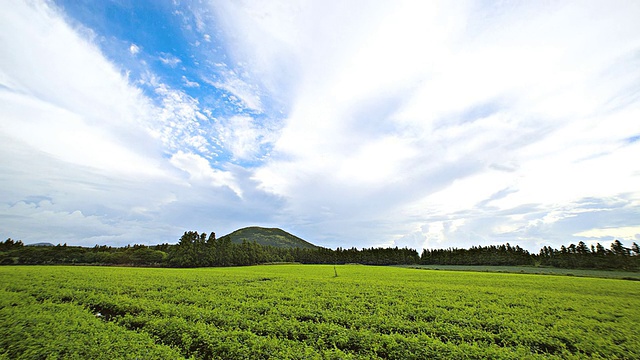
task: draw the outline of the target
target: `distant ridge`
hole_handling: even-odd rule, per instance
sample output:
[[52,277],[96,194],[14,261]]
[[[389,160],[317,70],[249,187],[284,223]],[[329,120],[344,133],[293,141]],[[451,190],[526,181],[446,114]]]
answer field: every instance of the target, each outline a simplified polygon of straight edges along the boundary
[[271,246],[281,248],[292,248],[317,249],[317,246],[306,241],[279,228],[269,228],[257,227],[248,227],[237,230],[220,238],[230,238],[232,243],[241,244],[243,241],[252,242],[265,246]]
[[44,246],[46,247],[55,246],[54,244],[46,242],[38,242],[40,243],[27,244],[24,246]]

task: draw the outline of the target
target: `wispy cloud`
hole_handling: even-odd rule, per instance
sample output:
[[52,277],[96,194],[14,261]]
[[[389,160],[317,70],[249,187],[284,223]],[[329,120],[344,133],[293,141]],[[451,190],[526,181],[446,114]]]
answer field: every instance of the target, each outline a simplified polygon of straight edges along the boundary
[[133,55],[135,55],[139,53],[140,51],[140,47],[135,44],[131,44],[129,48],[130,53]]
[[270,136],[272,129],[258,126],[252,117],[244,116],[235,116],[227,119],[219,119],[217,124],[218,138],[221,143],[232,155],[235,159],[242,160],[256,160],[265,155],[264,150],[273,140]]
[[194,81],[190,81],[186,76],[182,76],[182,78],[184,85],[185,86],[189,88],[200,87],[200,85],[199,83]]
[[243,80],[234,70],[230,70],[225,63],[216,63],[215,66],[219,72],[218,73],[217,79],[214,80],[204,76],[203,80],[210,85],[229,93],[228,100],[241,108],[245,108],[260,113],[264,111],[260,94],[260,90],[257,84],[250,84]]
[[578,233],[574,234],[574,236],[599,239],[612,240],[616,238],[621,239],[627,241],[636,241],[640,240],[640,226],[630,226],[626,227],[602,228],[592,229]]
[[174,55],[167,53],[162,53],[159,57],[158,59],[165,65],[170,66],[168,67],[174,68],[183,61]]
[[215,186],[225,186],[231,189],[240,197],[242,197],[242,191],[238,186],[235,181],[233,174],[228,171],[224,171],[213,169],[208,161],[203,157],[196,154],[179,151],[171,157],[170,162],[173,165],[189,174],[190,180],[201,182]]

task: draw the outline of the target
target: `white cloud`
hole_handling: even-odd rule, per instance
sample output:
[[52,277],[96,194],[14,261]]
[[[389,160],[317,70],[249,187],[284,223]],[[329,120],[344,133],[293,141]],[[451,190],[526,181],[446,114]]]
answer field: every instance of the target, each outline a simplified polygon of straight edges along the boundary
[[[158,176],[157,162],[152,159],[155,149],[147,147],[152,140],[144,129],[145,113],[154,110],[138,89],[130,86],[127,81],[114,66],[104,59],[97,48],[77,34],[57,16],[56,12],[45,4],[35,2],[32,6],[21,2],[9,12],[3,12],[2,24],[7,30],[2,32],[2,43],[7,55],[0,59],[0,68],[4,81],[0,96],[2,117],[0,124],[2,132],[65,161],[121,173],[144,173]],[[137,139],[135,143],[128,143],[132,137]]]
[[[21,234],[18,236],[26,236],[31,242],[42,241],[50,242],[54,244],[75,241],[79,238],[89,238],[107,235],[114,235],[113,228],[103,223],[99,217],[95,216],[86,216],[81,211],[77,210],[70,212],[56,210],[54,205],[50,201],[44,200],[37,203],[27,203],[23,201],[11,205],[5,204],[0,204],[0,218],[11,217],[14,219],[14,226],[18,223],[22,229],[30,229],[29,233],[25,234]],[[51,237],[44,237],[40,234],[56,234]],[[60,234],[66,234],[61,239]],[[67,232],[72,228],[72,232]],[[31,234],[37,234],[35,237]]]
[[177,200],[171,193],[178,181],[166,177],[150,176],[135,172],[124,174],[80,165],[59,159],[36,149],[24,142],[0,133],[1,145],[0,172],[4,175],[0,180],[0,221],[3,235],[30,242],[47,241],[92,246],[97,243],[104,244],[125,245],[129,243],[144,243],[173,240],[183,230],[169,221],[157,222],[153,220],[166,206]]
[[71,245],[92,246],[98,244],[106,244],[118,246],[135,243],[140,244],[154,245],[159,242],[172,240],[166,233],[177,235],[181,229],[169,225],[144,221],[142,216],[116,217],[106,215],[86,214],[81,210],[68,210],[59,204],[52,203],[48,200],[42,200],[37,202],[30,202],[20,201],[12,204],[0,203],[0,217],[5,225],[6,236],[17,239],[21,239],[27,243],[48,242],[55,244],[67,243]]
[[129,50],[132,55],[137,55],[140,51],[140,47],[135,44],[131,44],[129,48]]
[[185,86],[190,88],[199,87],[200,87],[200,84],[197,82],[191,81],[186,78],[186,76],[182,76],[182,80]]
[[621,240],[625,240],[636,241],[640,240],[640,226],[627,226],[625,227],[608,228],[598,229],[592,229],[574,234],[576,236],[591,238],[616,238]]
[[231,189],[240,197],[242,197],[242,191],[236,183],[233,175],[229,172],[211,168],[209,162],[204,158],[196,154],[179,151],[170,158],[170,163],[179,169],[189,173],[190,180],[198,182],[203,182],[213,186],[225,186]]
[[220,80],[213,80],[206,77],[202,80],[210,85],[228,92],[231,94],[231,101],[236,104],[257,112],[263,112],[264,109],[261,98],[261,92],[257,85],[253,85],[243,80],[234,70],[229,70],[225,64],[219,63],[216,66]]
[[364,145],[352,154],[346,155],[335,175],[338,180],[346,183],[350,183],[372,185],[376,184],[381,185],[400,181],[404,176],[401,171],[403,170],[404,161],[415,156],[415,149],[397,137],[386,137],[376,141],[372,141]]
[[[60,160],[82,166],[90,167],[121,176],[159,176],[163,173],[155,160],[123,143],[110,132],[98,127],[87,124],[88,118],[32,97],[5,91],[0,91],[0,107],[2,111],[3,120],[0,124],[0,131],[5,134],[21,141]],[[137,124],[133,124],[134,130]]]
[[168,53],[161,53],[161,54],[158,59],[165,65],[170,66],[168,67],[174,68],[179,64],[182,62],[179,58],[172,54]]
[[209,154],[214,151],[215,141],[210,137],[211,130],[206,129],[210,124],[210,119],[206,112],[200,108],[199,101],[180,90],[174,89],[161,82],[155,77],[151,76],[147,81],[159,96],[162,106],[158,109],[151,110],[154,117],[147,125],[149,132],[156,138],[160,140],[165,147],[173,151],[187,147],[192,147],[201,152]]
[[217,127],[219,140],[222,144],[232,155],[236,160],[254,160],[261,155],[262,146],[266,144],[270,141],[269,136],[269,130],[264,128],[258,127],[253,118],[246,116],[234,116],[228,119],[220,119]]

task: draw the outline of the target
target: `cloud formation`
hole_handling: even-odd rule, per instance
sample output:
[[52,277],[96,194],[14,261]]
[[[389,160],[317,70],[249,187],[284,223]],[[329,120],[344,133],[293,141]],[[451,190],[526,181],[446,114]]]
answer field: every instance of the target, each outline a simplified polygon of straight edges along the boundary
[[385,243],[421,247],[463,245],[512,241],[533,249],[546,244],[583,239],[563,228],[570,222],[589,227],[589,214],[611,211],[626,218],[622,223],[636,222],[637,208],[611,207],[583,209],[585,199],[595,197],[605,202],[638,197],[638,169],[633,160],[639,149],[635,142],[625,141],[638,132],[638,72],[637,6],[596,3],[551,5],[530,4],[428,3],[403,2],[366,7],[353,2],[348,4],[297,3],[289,7],[282,3],[230,5],[223,13],[240,21],[230,23],[229,33],[240,34],[236,54],[268,78],[283,63],[291,64],[296,79],[284,79],[288,87],[296,89],[284,129],[275,144],[272,157],[255,173],[263,188],[289,199],[290,215],[312,234],[326,228],[342,230],[326,232],[334,245]]
[[[247,225],[279,226],[315,243],[330,247],[372,246],[461,247],[509,242],[531,250],[580,241],[640,241],[640,169],[637,159],[640,149],[640,39],[640,6],[632,3],[566,2],[561,4],[460,2],[369,2],[277,1],[213,2],[164,5],[165,16],[147,20],[144,8],[133,10],[141,24],[134,32],[126,23],[107,23],[99,8],[82,18],[75,2],[1,1],[0,43],[5,51],[0,59],[0,196],[0,226],[3,235],[26,240],[78,243],[83,245],[174,242],[184,230],[228,232]],[[157,32],[160,20],[166,31]]]
[[[172,88],[155,76],[145,76],[138,82],[151,89],[154,98],[147,96],[124,73],[105,58],[96,44],[85,38],[65,22],[58,10],[47,3],[16,3],[11,5],[11,12],[3,12],[3,26],[11,31],[2,31],[2,46],[9,52],[2,57],[0,97],[2,152],[3,189],[2,226],[4,235],[23,239],[28,242],[46,241],[90,245],[105,243],[117,245],[174,241],[187,228],[215,227],[222,222],[221,231],[232,231],[238,222],[225,216],[215,217],[228,206],[241,206],[237,198],[242,192],[230,171],[214,168],[200,155],[192,153],[190,149],[209,156],[215,152],[215,143],[205,126],[210,117],[203,113],[198,101],[181,90]],[[202,211],[198,198],[211,200],[206,216],[190,214],[189,204]],[[179,212],[172,213],[176,202],[184,202]],[[219,198],[200,192],[214,192],[222,188]]]

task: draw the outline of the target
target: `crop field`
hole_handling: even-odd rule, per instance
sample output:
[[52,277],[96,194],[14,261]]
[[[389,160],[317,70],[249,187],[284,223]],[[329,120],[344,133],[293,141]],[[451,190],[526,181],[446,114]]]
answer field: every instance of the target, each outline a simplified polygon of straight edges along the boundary
[[638,332],[640,325],[640,281],[577,277],[433,270],[348,265],[335,267],[322,265],[270,265],[230,268],[180,269],[62,266],[0,266],[0,359],[179,359],[376,359],[486,358],[515,359],[580,358],[639,359]]
[[488,272],[495,273],[515,273],[528,274],[551,275],[558,275],[601,278],[620,279],[640,281],[640,272],[615,270],[579,269],[572,269],[548,267],[524,266],[505,266],[483,265],[396,265],[400,267],[417,269],[434,270],[461,271]]

